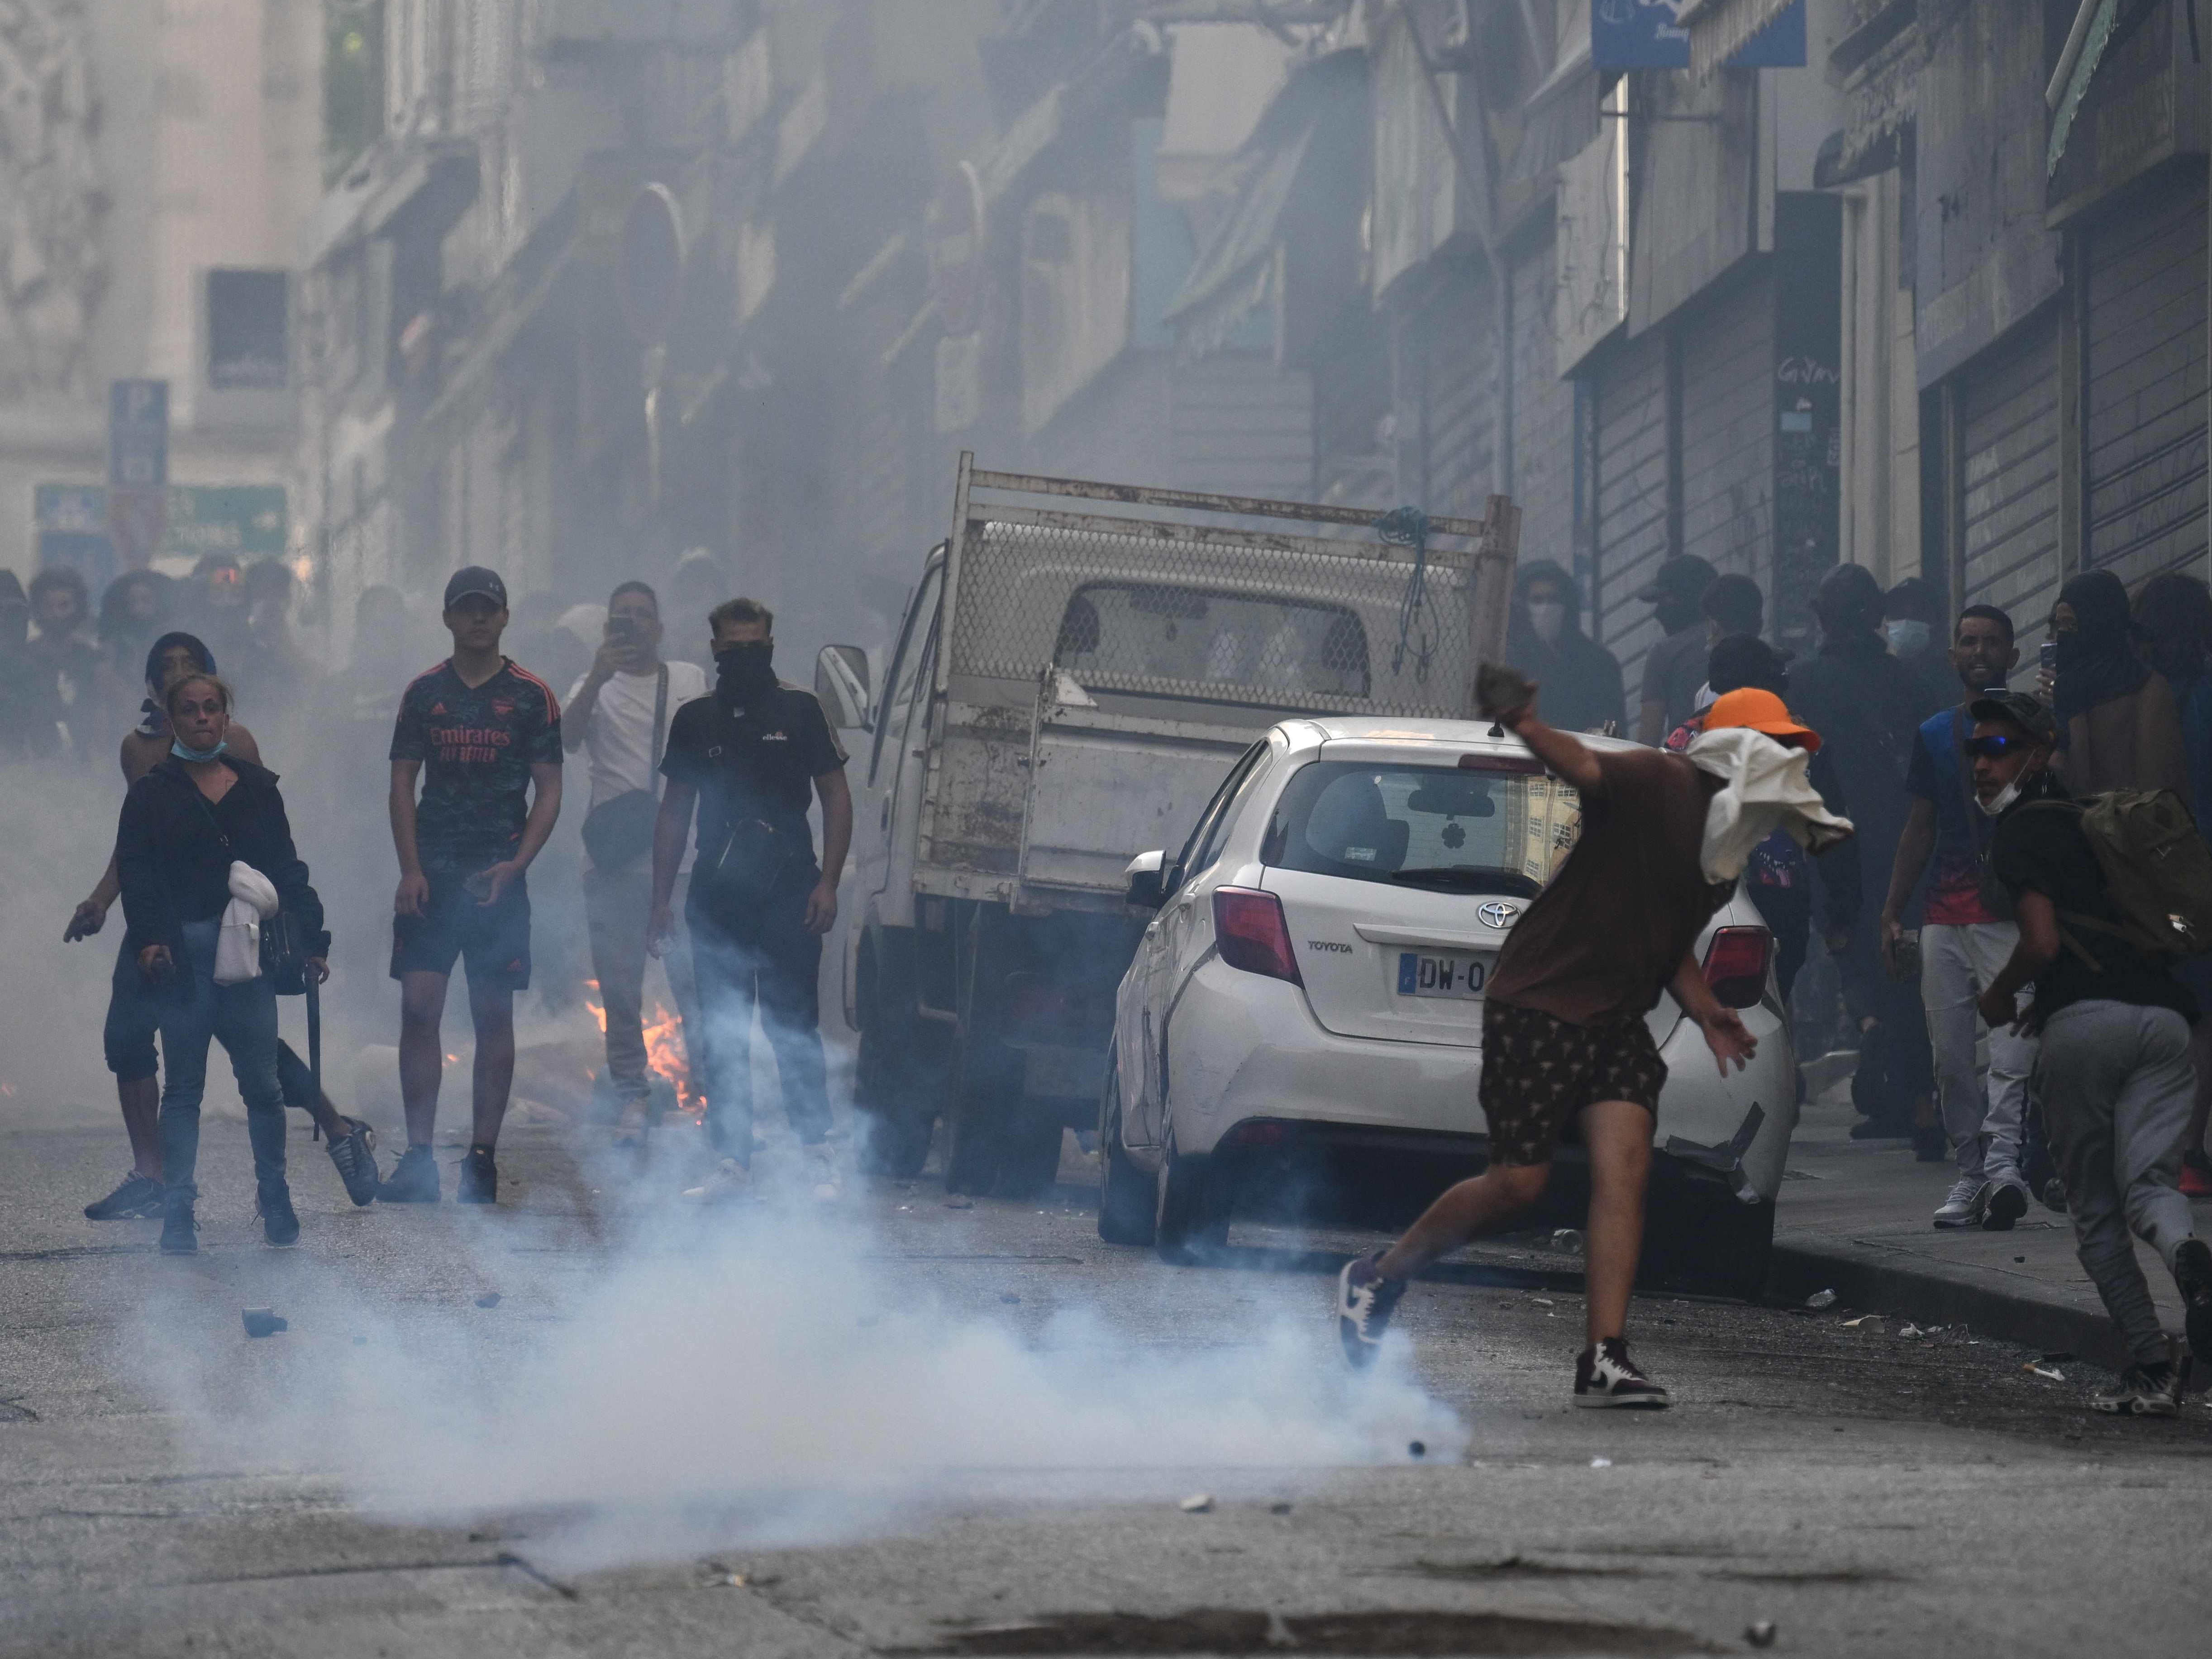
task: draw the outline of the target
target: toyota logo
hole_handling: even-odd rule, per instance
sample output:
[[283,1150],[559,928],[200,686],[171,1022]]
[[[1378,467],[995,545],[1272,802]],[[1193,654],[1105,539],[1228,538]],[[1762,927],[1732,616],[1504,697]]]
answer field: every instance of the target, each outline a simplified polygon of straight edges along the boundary
[[1483,903],[1479,908],[1478,914],[1483,923],[1494,929],[1503,930],[1510,926],[1520,912],[1520,907],[1509,902],[1492,901]]

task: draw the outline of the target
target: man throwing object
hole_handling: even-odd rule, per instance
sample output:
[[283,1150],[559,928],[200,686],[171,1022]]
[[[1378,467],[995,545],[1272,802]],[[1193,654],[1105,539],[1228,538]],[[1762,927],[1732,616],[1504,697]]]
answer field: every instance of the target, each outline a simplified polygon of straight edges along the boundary
[[[1735,1013],[1716,1000],[1692,953],[1698,936],[1733,890],[1733,881],[1708,881],[1704,869],[1709,805],[1725,783],[1686,757],[1654,749],[1598,750],[1539,720],[1531,699],[1496,714],[1551,771],[1580,793],[1581,838],[1556,877],[1515,926],[1492,976],[1484,1006],[1480,1099],[1489,1131],[1490,1168],[1445,1192],[1395,1246],[1349,1262],[1340,1275],[1336,1311],[1341,1345],[1355,1367],[1371,1364],[1395,1305],[1414,1273],[1477,1237],[1507,1228],[1542,1194],[1557,1143],[1571,1120],[1588,1151],[1591,1187],[1586,1248],[1587,1342],[1578,1359],[1573,1396],[1577,1406],[1664,1407],[1668,1395],[1632,1362],[1623,1333],[1641,1247],[1654,1122],[1667,1070],[1644,1019],[1666,990],[1701,1030],[1723,1074],[1754,1056],[1757,1042]],[[1714,703],[1705,729],[1746,726],[1794,745],[1817,749],[1819,738],[1796,722],[1771,692],[1743,689]]]

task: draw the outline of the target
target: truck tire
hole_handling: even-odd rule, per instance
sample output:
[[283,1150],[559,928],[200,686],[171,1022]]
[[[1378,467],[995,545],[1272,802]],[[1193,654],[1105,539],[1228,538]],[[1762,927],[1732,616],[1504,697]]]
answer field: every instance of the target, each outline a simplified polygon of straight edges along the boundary
[[946,1113],[945,1182],[949,1192],[986,1196],[994,1192],[1000,1177],[1009,1115],[1018,1102],[1021,1077],[1018,1054],[975,1035],[963,1024],[956,1039],[951,1089]]
[[1097,1227],[1102,1241],[1110,1244],[1144,1247],[1155,1243],[1158,1200],[1157,1181],[1130,1164],[1121,1142],[1121,1114],[1117,1062],[1110,1058],[1102,1093],[1099,1136],[1102,1173]]
[[854,1085],[857,1164],[863,1173],[909,1179],[919,1175],[927,1159],[937,1111],[921,1022],[914,1016],[911,983],[889,982],[872,950],[861,958],[858,1000],[860,1025]]
[[1049,1191],[1056,1182],[1062,1146],[1063,1127],[1057,1115],[1016,1097],[1001,1133],[998,1175],[992,1191],[999,1197],[1018,1200],[1030,1199]]
[[1162,1261],[1178,1266],[1204,1265],[1226,1249],[1229,1216],[1228,1194],[1205,1157],[1182,1157],[1170,1146],[1158,1186],[1154,1245]]

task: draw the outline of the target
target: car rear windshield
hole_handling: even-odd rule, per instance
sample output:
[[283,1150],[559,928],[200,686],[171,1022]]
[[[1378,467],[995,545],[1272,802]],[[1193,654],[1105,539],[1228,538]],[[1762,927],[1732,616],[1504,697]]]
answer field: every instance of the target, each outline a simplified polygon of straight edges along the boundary
[[1534,763],[1502,759],[1495,764],[1446,767],[1318,761],[1292,776],[1274,809],[1261,852],[1262,862],[1276,867],[1400,885],[1533,895],[1547,883],[1574,844],[1581,823],[1578,797],[1571,787],[1544,775]]
[[1233,702],[1244,694],[1304,693],[1362,699],[1370,694],[1369,649],[1361,621],[1350,609],[1326,604],[1164,585],[1115,582],[1086,584],[1072,597],[1063,615],[1053,659],[1079,682],[1182,695],[1218,695]]

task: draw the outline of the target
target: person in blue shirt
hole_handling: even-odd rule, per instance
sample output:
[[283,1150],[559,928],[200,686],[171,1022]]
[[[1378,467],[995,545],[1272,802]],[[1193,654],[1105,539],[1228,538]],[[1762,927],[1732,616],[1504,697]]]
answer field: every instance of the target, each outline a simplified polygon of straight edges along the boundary
[[1932,856],[1935,872],[1920,931],[1919,988],[1933,1046],[1942,1127],[1956,1167],[1954,1184],[1934,1215],[1935,1227],[2008,1229],[2027,1212],[2029,1189],[2020,1171],[2027,1082],[2036,1055],[2036,1042],[2006,1027],[1990,1030],[1987,1079],[1978,1074],[1977,988],[1990,983],[2019,943],[2009,902],[1985,862],[1995,822],[1972,803],[1972,774],[1959,740],[1972,730],[1966,703],[1985,690],[2002,690],[2019,658],[2010,617],[1996,606],[1976,605],[1965,609],[1954,626],[1949,655],[1960,690],[1960,702],[1931,715],[1919,726],[1908,763],[1906,787],[1911,800],[1881,918],[1881,944],[1886,965],[1898,973],[1904,916]]

